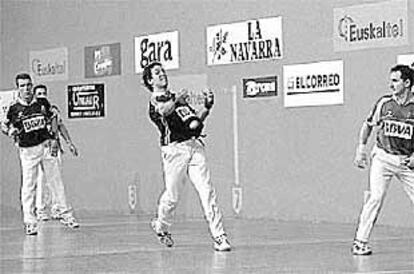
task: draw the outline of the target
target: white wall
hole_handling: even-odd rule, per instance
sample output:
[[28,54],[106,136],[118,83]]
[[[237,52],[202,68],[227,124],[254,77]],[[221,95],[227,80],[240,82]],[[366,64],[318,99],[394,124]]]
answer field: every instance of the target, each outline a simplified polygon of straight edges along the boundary
[[[239,97],[239,126],[241,181],[244,193],[243,216],[251,218],[268,218],[341,222],[355,222],[362,204],[362,193],[366,186],[367,174],[354,168],[352,162],[359,128],[370,107],[387,89],[388,70],[395,62],[397,55],[414,51],[413,43],[414,29],[410,28],[410,46],[337,53],[332,50],[332,20],[333,8],[373,1],[346,0],[342,1],[269,0],[259,1],[119,1],[3,1],[3,55],[0,89],[13,88],[15,73],[27,71],[29,51],[60,47],[69,47],[69,81],[48,82],[52,100],[66,113],[66,85],[93,82],[105,83],[107,98],[107,114],[104,120],[65,120],[81,153],[78,159],[65,155],[64,176],[68,198],[78,211],[128,212],[126,191],[135,174],[139,174],[139,191],[140,207],[143,212],[154,212],[156,201],[162,188],[162,179],[158,143],[158,133],[147,117],[147,104],[148,94],[140,83],[140,75],[134,74],[133,36],[179,29],[180,33],[181,49],[180,69],[169,73],[172,77],[187,74],[207,74],[209,85],[216,89],[217,102],[207,123],[207,144],[214,182],[218,189],[219,198],[226,215],[231,215],[231,188],[234,180],[231,94],[225,91],[236,85],[241,95],[241,79],[245,77],[276,74],[282,80],[282,65],[340,59],[344,59],[345,89],[345,104],[338,106],[308,107],[289,109],[284,108],[280,84],[278,97],[268,100],[244,100]],[[209,67],[205,66],[205,27],[211,25],[279,15],[283,17],[284,45],[284,59],[227,66]],[[83,47],[120,41],[122,54],[122,75],[96,79],[91,81],[84,78]],[[19,212],[19,168],[15,150],[8,139],[1,137],[1,167],[3,171],[1,205],[3,210]],[[391,187],[380,221],[380,223],[413,227],[413,207],[398,183]],[[200,211],[192,188],[188,188],[178,212],[183,216],[199,216]],[[413,17],[414,5],[409,1],[409,18]]]

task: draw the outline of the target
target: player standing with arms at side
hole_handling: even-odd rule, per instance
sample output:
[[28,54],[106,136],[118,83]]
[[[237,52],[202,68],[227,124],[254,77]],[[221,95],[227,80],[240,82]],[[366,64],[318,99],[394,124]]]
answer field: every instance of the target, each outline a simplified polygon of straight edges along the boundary
[[203,127],[203,123],[209,113],[214,101],[214,94],[210,91],[205,94],[205,107],[197,113],[186,103],[186,91],[179,94],[171,92],[168,87],[168,76],[160,63],[154,62],[145,67],[143,73],[143,82],[151,94],[149,106],[149,116],[159,130],[161,135],[160,140],[164,174],[165,189],[160,198],[158,208],[157,217],[151,221],[151,226],[162,244],[170,248],[174,244],[169,229],[175,209],[179,201],[179,196],[187,176],[193,184],[199,196],[205,217],[208,223],[210,232],[214,240],[214,250],[219,251],[230,251],[231,247],[223,227],[222,214],[217,204],[217,198],[215,189],[212,184],[206,158],[204,145],[199,138]]
[[375,104],[368,117],[362,126],[359,137],[359,141],[354,162],[360,168],[364,168],[368,166],[368,155],[366,145],[372,131],[373,127],[378,127],[376,143],[371,154],[370,183],[370,194],[363,206],[355,236],[351,252],[355,255],[370,255],[372,251],[368,244],[369,238],[382,206],[385,195],[392,178],[395,177],[403,184],[404,189],[414,205],[414,96],[411,90],[414,80],[414,72],[408,66],[402,65],[396,65],[390,69],[390,81],[389,85],[391,94],[382,96]]
[[[36,200],[36,212],[38,220],[46,221],[50,218],[46,213],[46,204],[43,198],[44,187],[48,188],[51,195],[51,218],[60,220],[61,223],[71,228],[76,228],[80,226],[77,220],[73,217],[72,208],[67,204],[63,182],[62,180],[48,180],[44,175],[43,169],[39,165]],[[62,149],[60,139],[61,135],[65,141],[69,146],[70,150],[74,156],[78,156],[78,152],[76,147],[73,143],[69,134],[69,132],[63,123],[60,112],[56,106],[51,105],[51,110],[54,114],[49,127],[55,139],[53,143],[52,151],[55,156],[55,162],[54,175],[58,172],[61,173],[62,167]],[[48,92],[46,85],[38,85],[33,88],[35,98],[42,98],[47,99]]]

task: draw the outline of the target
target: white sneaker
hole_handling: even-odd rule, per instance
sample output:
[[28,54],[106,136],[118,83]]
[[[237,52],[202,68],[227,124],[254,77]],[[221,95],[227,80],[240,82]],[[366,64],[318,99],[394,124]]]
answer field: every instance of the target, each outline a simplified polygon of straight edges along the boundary
[[25,226],[25,231],[26,235],[31,235],[31,236],[39,234],[38,233],[38,228],[36,223],[26,223]]
[[63,218],[63,216],[61,210],[57,209],[52,209],[51,211],[51,215],[50,215],[52,219],[57,220],[59,220]]
[[155,218],[151,220],[150,225],[152,229],[155,233],[160,243],[166,246],[167,247],[172,247],[174,244],[174,242],[171,235],[168,231],[163,231],[157,226],[158,222]]
[[353,245],[351,250],[353,255],[371,255],[372,253],[371,247],[369,246],[367,242],[363,242],[358,240],[354,240]]
[[47,221],[51,218],[44,212],[39,212],[37,215],[37,220],[40,221]]
[[72,216],[72,208],[67,208],[64,210],[61,209],[61,207],[53,206],[50,211],[50,217],[55,220],[60,220],[66,218],[68,217],[66,216]]
[[231,251],[231,246],[229,242],[226,234],[223,234],[215,238],[214,239],[214,249],[217,251]]
[[78,228],[79,228],[80,225],[79,224],[73,216],[68,216],[70,217],[65,216],[60,219],[60,221],[63,225],[68,226],[68,227],[73,229]]

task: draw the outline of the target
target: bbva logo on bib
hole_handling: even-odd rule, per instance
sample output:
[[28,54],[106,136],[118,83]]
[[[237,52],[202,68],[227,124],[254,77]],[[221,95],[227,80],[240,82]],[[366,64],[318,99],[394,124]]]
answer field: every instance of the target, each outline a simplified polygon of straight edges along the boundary
[[42,129],[45,128],[46,122],[45,124],[45,120],[43,116],[39,116],[37,117],[36,117],[24,120],[23,123],[24,129],[26,133],[36,130]]
[[384,128],[383,126],[384,131],[384,135],[390,137],[396,137],[409,140],[412,139],[413,133],[413,125],[401,122],[395,121],[391,121],[387,120],[385,121],[384,122]]

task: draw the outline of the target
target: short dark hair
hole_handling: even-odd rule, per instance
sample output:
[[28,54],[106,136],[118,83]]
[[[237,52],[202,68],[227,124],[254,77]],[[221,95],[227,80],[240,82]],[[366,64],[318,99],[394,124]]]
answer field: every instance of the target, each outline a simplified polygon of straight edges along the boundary
[[156,62],[151,62],[151,63],[144,67],[142,78],[143,82],[147,89],[148,89],[152,92],[153,91],[153,87],[152,86],[149,82],[152,78],[152,76],[151,69],[156,66],[161,66],[163,65],[159,62],[155,61]]
[[41,84],[38,84],[40,85],[36,85],[33,89],[33,92],[36,93],[36,90],[41,88],[42,89],[46,90],[47,92],[47,87],[45,85]]
[[412,69],[408,66],[399,64],[400,65],[395,65],[395,66],[391,68],[390,72],[395,72],[399,71],[401,74],[401,79],[404,81],[409,80],[410,82],[410,87],[413,86],[414,82],[414,70]]
[[31,76],[27,73],[20,73],[16,75],[15,80],[16,86],[18,86],[18,80],[23,80],[30,79],[28,80],[32,81]]

